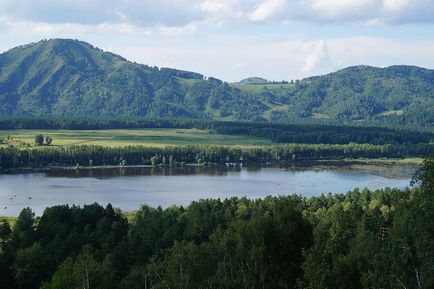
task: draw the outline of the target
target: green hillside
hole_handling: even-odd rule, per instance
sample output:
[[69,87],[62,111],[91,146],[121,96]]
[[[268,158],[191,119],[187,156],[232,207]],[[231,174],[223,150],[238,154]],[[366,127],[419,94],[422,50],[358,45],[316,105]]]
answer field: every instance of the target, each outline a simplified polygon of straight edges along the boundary
[[289,114],[294,117],[313,117],[320,116],[325,118],[362,120],[372,118],[403,117],[416,119],[424,123],[428,122],[432,125],[434,120],[434,71],[412,66],[393,66],[386,68],[380,68],[365,66],[357,66],[348,68],[324,76],[308,78],[299,83],[294,94],[289,99],[288,103],[292,109]]
[[260,77],[251,77],[244,79],[239,82],[242,84],[267,84],[268,82],[268,80]]
[[290,83],[262,83],[247,81],[230,84],[211,77],[205,78],[202,74],[166,68],[152,67],[130,62],[120,56],[100,50],[87,43],[75,40],[53,39],[14,48],[0,55],[0,115],[67,116],[130,116],[208,118],[223,120],[275,121],[316,120],[360,122],[366,121],[382,124],[386,123],[400,125],[405,124],[432,127],[434,123],[434,71],[410,66],[395,66],[384,68],[361,66],[347,68],[324,76],[313,77]]

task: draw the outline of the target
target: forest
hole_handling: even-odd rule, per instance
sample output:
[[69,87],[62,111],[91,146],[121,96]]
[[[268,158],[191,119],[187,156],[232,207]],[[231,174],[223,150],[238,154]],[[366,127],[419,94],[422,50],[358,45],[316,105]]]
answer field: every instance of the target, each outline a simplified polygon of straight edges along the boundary
[[153,67],[131,62],[118,55],[103,51],[86,42],[68,39],[51,39],[17,47],[0,54],[0,115],[17,116],[130,116],[156,118],[168,117],[242,121],[265,121],[289,123],[299,120],[358,124],[362,123],[381,126],[425,128],[434,129],[434,95],[434,71],[414,66],[393,66],[381,68],[360,65],[347,68],[325,75],[287,82],[265,82],[256,85],[246,82],[230,83],[198,73],[166,68]]
[[404,145],[381,145],[359,144],[352,143],[347,145],[313,144],[288,144],[248,148],[207,145],[198,145],[155,147],[136,146],[114,147],[87,145],[64,147],[47,147],[42,149],[6,147],[0,149],[0,169],[4,170],[13,169],[42,168],[52,166],[76,167],[81,166],[114,166],[137,165],[168,166],[180,166],[188,164],[206,165],[234,163],[239,164],[293,162],[308,160],[334,160],[346,158],[388,158],[425,157],[434,154],[434,144]]
[[41,216],[36,216],[29,208],[23,209],[12,228],[6,220],[0,223],[0,289],[16,289],[135,288],[157,288],[186,289],[225,288],[244,289],[277,288],[320,289],[358,288],[362,289],[383,288],[429,289],[434,287],[434,222],[434,158],[426,159],[423,167],[414,179],[412,187],[404,190],[386,189],[376,191],[356,190],[343,194],[331,194],[308,198],[295,195],[257,199],[198,200],[185,207],[154,208],[144,205],[135,213],[126,215],[109,204],[105,207],[95,203],[81,207],[64,205],[47,208]]
[[429,143],[434,140],[434,133],[430,131],[422,131],[415,129],[403,129],[369,126],[361,126],[336,124],[304,123],[295,122],[291,124],[277,123],[220,121],[196,119],[156,118],[122,117],[12,117],[0,116],[0,130],[27,129],[57,129],[80,130],[123,129],[154,128],[200,129],[207,130],[212,133],[231,135],[244,135],[265,138],[277,143],[335,144],[364,143],[376,145],[393,144],[410,144]]

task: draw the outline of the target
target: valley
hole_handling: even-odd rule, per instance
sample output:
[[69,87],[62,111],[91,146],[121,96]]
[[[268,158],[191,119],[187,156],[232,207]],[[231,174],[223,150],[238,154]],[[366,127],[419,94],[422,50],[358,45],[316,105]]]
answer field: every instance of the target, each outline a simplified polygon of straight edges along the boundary
[[[121,289],[150,288],[154,289],[277,288],[320,289],[433,288],[433,233],[432,224],[434,208],[434,70],[410,65],[378,67],[363,65],[351,66],[329,73],[297,80],[271,81],[257,76],[231,83],[196,72],[140,64],[82,41],[56,38],[15,47],[0,54],[0,289],[71,289],[82,288]],[[305,62],[315,61],[315,55],[309,55]]]

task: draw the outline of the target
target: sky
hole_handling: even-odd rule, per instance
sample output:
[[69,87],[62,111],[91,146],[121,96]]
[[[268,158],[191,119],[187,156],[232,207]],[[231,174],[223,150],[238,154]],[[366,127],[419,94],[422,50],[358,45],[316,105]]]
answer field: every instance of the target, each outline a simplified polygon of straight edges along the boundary
[[119,54],[132,61],[154,66],[175,68],[193,71],[232,82],[253,76],[263,77],[270,80],[293,80],[328,73],[353,65],[370,65],[382,67],[399,64],[415,65],[434,69],[434,0],[71,0],[0,0],[0,53],[16,46],[50,38],[70,38],[83,40],[104,50]]

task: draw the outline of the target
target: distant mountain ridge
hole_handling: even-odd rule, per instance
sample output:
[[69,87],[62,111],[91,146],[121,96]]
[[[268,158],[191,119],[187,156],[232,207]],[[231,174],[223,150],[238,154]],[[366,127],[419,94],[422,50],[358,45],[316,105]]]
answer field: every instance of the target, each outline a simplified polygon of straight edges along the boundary
[[212,77],[206,78],[199,73],[167,68],[159,68],[130,62],[121,56],[103,51],[85,42],[67,39],[52,39],[17,47],[0,54],[0,115],[115,116],[176,117],[260,121],[289,121],[302,119],[363,121],[372,120],[379,122],[409,123],[434,126],[434,70],[411,66],[393,66],[385,68],[366,66],[349,67],[327,75],[311,77],[291,83],[269,83],[263,78],[250,78],[239,83],[230,84]]
[[245,79],[244,79],[240,81],[240,83],[245,84],[264,84],[268,83],[268,80],[260,77],[250,77]]

